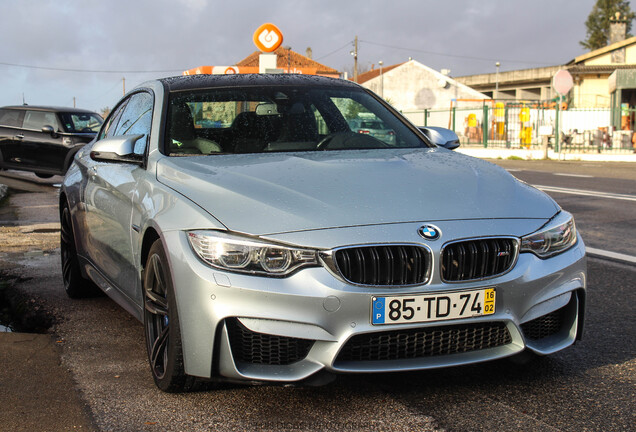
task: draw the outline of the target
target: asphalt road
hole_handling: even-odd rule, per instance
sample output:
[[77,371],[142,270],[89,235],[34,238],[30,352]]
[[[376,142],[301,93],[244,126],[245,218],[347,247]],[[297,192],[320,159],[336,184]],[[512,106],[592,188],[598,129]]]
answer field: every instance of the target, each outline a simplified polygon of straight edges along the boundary
[[[34,255],[20,249],[0,254],[0,258],[20,266],[14,270],[32,278],[20,284],[21,289],[42,299],[58,319],[54,329],[62,348],[62,364],[69,369],[98,429],[124,431],[231,430],[340,431],[363,430],[409,431],[418,430],[479,431],[507,430],[530,431],[632,431],[636,420],[636,325],[634,310],[636,299],[636,265],[606,259],[590,258],[587,320],[584,340],[561,352],[524,366],[505,361],[419,373],[343,376],[323,387],[231,386],[178,395],[163,394],[154,387],[147,365],[142,325],[106,297],[72,301],[64,296],[59,269],[59,249],[54,244],[50,253]],[[574,214],[587,245],[596,248],[636,256],[636,247],[633,241],[636,201],[578,194],[549,192],[561,206]],[[496,161],[530,184],[636,196],[636,167],[612,164],[576,165],[548,162]],[[0,219],[29,217],[29,224],[50,221],[57,190],[49,186],[49,192],[15,194],[11,196],[12,211],[0,212]]]

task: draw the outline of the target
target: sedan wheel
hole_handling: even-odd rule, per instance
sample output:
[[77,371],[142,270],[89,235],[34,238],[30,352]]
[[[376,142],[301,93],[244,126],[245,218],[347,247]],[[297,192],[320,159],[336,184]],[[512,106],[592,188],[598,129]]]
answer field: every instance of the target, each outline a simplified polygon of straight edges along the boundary
[[144,320],[146,341],[149,360],[154,380],[157,386],[162,390],[168,392],[179,392],[189,390],[193,387],[194,379],[185,375],[181,345],[181,338],[173,286],[167,259],[160,240],[157,240],[151,247],[144,271]]

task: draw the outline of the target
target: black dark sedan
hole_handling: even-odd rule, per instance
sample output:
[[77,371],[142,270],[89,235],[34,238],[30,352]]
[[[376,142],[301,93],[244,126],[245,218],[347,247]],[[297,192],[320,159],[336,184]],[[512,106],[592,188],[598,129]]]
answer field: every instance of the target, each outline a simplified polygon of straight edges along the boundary
[[104,121],[99,114],[87,110],[72,108],[33,106],[9,106],[0,108],[0,168],[30,171],[41,177],[49,177],[57,174],[62,175],[66,172],[72,161],[75,154],[80,148],[93,139]]

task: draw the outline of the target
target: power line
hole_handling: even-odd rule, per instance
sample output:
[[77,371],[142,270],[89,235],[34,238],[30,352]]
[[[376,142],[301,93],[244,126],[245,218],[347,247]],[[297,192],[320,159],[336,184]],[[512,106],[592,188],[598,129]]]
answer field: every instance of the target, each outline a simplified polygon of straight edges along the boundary
[[88,73],[115,73],[120,74],[153,73],[167,73],[182,72],[182,69],[166,70],[150,70],[146,71],[132,70],[98,70],[78,69],[58,68],[39,66],[19,64],[0,62],[0,65],[6,66],[17,67],[32,69],[44,70],[57,71],[67,72]]
[[320,57],[314,60],[317,60],[315,61],[323,59],[335,53],[352,44],[353,42],[354,41],[349,41],[344,45],[333,51]]
[[551,63],[516,60],[507,59],[499,58],[488,58],[472,56],[466,56],[449,54],[404,47],[390,45],[374,42],[363,40],[359,41],[367,44],[380,46],[393,49],[402,50],[425,53],[425,54],[441,56],[454,58],[474,60],[485,61],[498,61],[510,63],[534,64],[537,65],[551,65]]

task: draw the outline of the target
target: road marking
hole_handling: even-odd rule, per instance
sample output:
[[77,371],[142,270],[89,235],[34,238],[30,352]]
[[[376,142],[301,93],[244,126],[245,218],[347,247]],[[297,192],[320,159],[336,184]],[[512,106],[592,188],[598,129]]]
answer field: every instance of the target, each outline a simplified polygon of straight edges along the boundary
[[593,255],[600,256],[617,260],[628,262],[636,265],[636,257],[624,254],[608,251],[603,250],[594,248],[586,247],[586,253],[589,255]]
[[583,178],[592,178],[595,176],[590,175],[578,174],[560,173],[553,173],[553,175],[560,176],[572,177]]
[[636,195],[620,194],[585,190],[565,188],[556,187],[552,186],[538,185],[533,186],[545,192],[552,192],[578,195],[620,200],[632,201],[636,202]]

